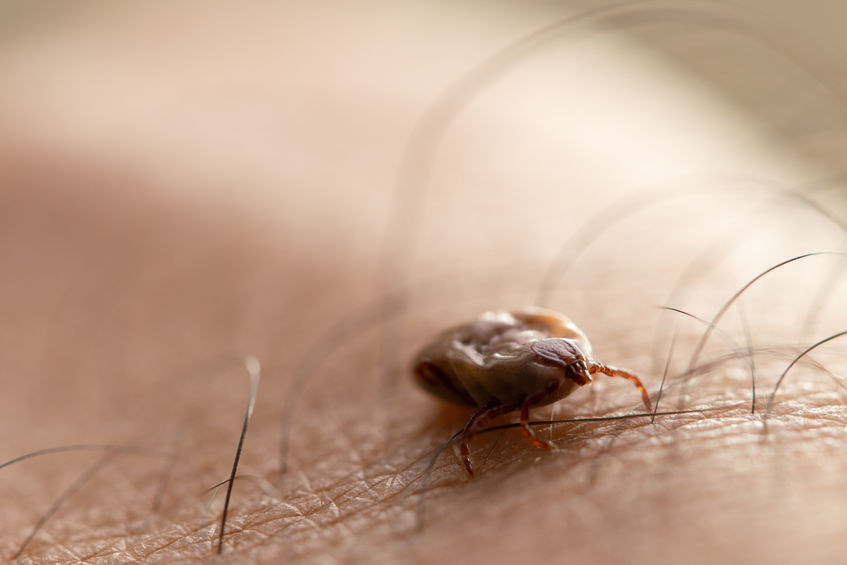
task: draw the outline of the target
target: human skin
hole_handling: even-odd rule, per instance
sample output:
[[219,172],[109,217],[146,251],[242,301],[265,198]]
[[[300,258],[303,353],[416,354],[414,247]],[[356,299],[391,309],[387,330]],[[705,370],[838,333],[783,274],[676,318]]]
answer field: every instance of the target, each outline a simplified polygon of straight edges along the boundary
[[[598,44],[572,61],[576,46],[558,51],[494,86],[482,88],[443,132],[418,116],[439,107],[439,94],[466,70],[554,16],[542,12],[473,26],[472,10],[435,41],[409,34],[419,16],[398,11],[392,33],[367,9],[354,22],[307,11],[273,29],[242,46],[248,33],[230,30],[230,12],[214,13],[192,32],[142,9],[123,20],[88,12],[49,41],[18,41],[3,61],[7,86],[33,68],[34,83],[4,90],[0,302],[3,319],[2,458],[7,459],[41,448],[82,443],[140,446],[145,452],[117,454],[46,523],[19,559],[23,562],[176,562],[214,559],[221,495],[207,510],[208,489],[228,476],[247,399],[246,354],[263,362],[261,385],[230,508],[222,553],[228,562],[510,562],[536,560],[600,563],[838,561],[844,540],[844,392],[820,366],[800,365],[788,375],[765,422],[768,393],[801,346],[841,330],[837,292],[821,306],[813,297],[839,259],[811,256],[763,279],[721,323],[736,343],[711,335],[700,361],[707,362],[739,347],[772,347],[756,356],[757,412],[751,415],[750,366],[742,352],[684,384],[681,379],[704,325],[662,312],[680,275],[703,249],[717,249],[715,260],[696,263],[681,295],[668,304],[711,318],[736,289],[772,264],[807,251],[835,248],[843,236],[833,222],[802,204],[768,206],[769,195],[819,175],[784,163],[779,149],[727,135],[726,115],[691,98],[636,54]],[[430,455],[464,424],[468,410],[445,405],[414,388],[408,366],[416,351],[441,330],[486,310],[534,303],[546,269],[571,237],[603,210],[635,194],[658,194],[642,208],[627,206],[594,222],[596,240],[576,246],[583,253],[558,279],[546,303],[570,315],[591,338],[598,360],[637,371],[656,400],[672,331],[653,333],[662,319],[677,323],[670,380],[660,409],[701,408],[688,414],[556,425],[537,432],[559,449],[537,450],[515,430],[478,435],[471,443],[477,477],[469,478],[452,448],[445,449],[428,475]],[[103,455],[96,450],[48,455],[4,469],[1,558],[11,558],[50,503]],[[602,377],[555,406],[556,417],[611,416],[641,411],[640,397],[630,383]],[[286,474],[280,476],[278,447],[284,407],[298,376],[307,377],[293,416]],[[579,88],[548,81],[552,70],[600,63],[612,74],[584,78]],[[426,59],[404,76],[416,45],[454,55],[448,63]],[[837,376],[844,368],[835,343],[815,357]],[[376,31],[401,54],[381,60],[385,45],[350,47]],[[381,317],[368,315],[399,287],[405,300]],[[726,173],[777,179],[773,186],[728,179]],[[291,57],[266,63],[257,55],[270,45]],[[154,22],[162,26],[155,49],[147,38]],[[535,100],[532,109],[512,103],[519,94]],[[412,169],[403,169],[405,144],[411,147]],[[330,78],[312,75],[324,64],[335,71]],[[51,84],[63,84],[63,95],[45,95]],[[415,145],[417,132],[437,132]],[[350,331],[331,331],[344,318]],[[615,97],[629,83],[641,87]],[[805,328],[809,312],[821,317]]]

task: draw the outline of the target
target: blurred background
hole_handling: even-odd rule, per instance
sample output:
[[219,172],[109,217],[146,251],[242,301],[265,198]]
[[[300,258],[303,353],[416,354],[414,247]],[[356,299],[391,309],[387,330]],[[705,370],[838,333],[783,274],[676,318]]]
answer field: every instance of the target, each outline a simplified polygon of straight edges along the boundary
[[[407,417],[428,409],[429,401],[412,390],[404,373],[408,359],[430,334],[484,310],[540,302],[568,313],[593,339],[601,359],[637,369],[656,389],[671,329],[656,304],[669,304],[709,318],[740,285],[774,263],[803,252],[843,249],[845,208],[843,179],[847,98],[843,2],[730,2],[323,2],[159,3],[1,1],[0,6],[0,357],[4,393],[0,399],[0,460],[54,444],[94,442],[184,446],[173,493],[162,508],[171,523],[203,519],[203,501],[191,497],[225,476],[246,391],[236,359],[247,353],[260,357],[266,369],[244,471],[271,478],[277,466],[278,421],[296,370],[308,350],[324,364],[300,400],[290,457],[301,477],[342,474],[356,467],[348,445],[375,443],[374,419],[397,424],[389,443],[401,453],[421,423]],[[142,540],[169,531],[137,503],[153,496],[161,464],[128,462],[61,512],[31,548],[32,559],[67,560],[62,547],[114,547],[118,539]],[[745,296],[746,317],[734,315],[725,328],[742,343],[747,330],[758,344],[808,343],[842,329],[837,260],[824,259],[776,276],[764,294]],[[1,549],[10,556],[68,481],[67,468],[83,470],[92,455],[73,454],[7,470]],[[325,546],[342,561],[386,545],[386,528],[353,549],[338,540],[238,546],[245,560],[311,556]],[[374,324],[341,339],[329,328],[402,288],[406,309],[387,343]],[[680,347],[689,347],[703,327],[686,321]],[[610,563],[628,554],[626,541],[603,550]],[[446,542],[419,558],[425,563],[456,549]],[[828,377],[819,379],[827,394],[840,395]],[[748,402],[743,370],[734,385]],[[115,512],[130,526],[131,535],[115,526]],[[497,549],[477,547],[480,562]],[[540,546],[530,537],[513,551]]]

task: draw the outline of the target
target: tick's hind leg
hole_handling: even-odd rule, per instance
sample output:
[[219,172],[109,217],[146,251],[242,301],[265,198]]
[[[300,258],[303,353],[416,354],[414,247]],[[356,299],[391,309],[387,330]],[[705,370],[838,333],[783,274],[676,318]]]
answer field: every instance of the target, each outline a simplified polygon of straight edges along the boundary
[[470,441],[484,421],[504,413],[514,410],[517,406],[502,406],[487,407],[482,408],[472,415],[460,434],[461,441],[460,450],[464,465],[470,477],[474,475],[470,457],[469,443]]

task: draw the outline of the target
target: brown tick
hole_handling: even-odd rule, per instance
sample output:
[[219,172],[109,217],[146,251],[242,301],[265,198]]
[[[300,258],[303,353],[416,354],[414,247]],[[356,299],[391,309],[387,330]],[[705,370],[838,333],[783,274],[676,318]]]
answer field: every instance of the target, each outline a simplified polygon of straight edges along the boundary
[[450,402],[478,408],[459,435],[463,462],[469,474],[473,475],[469,452],[469,442],[483,422],[493,417],[520,409],[520,426],[525,437],[536,447],[551,449],[553,445],[536,437],[528,424],[530,407],[549,405],[567,396],[581,386],[590,384],[594,373],[623,377],[633,382],[641,393],[644,404],[650,409],[650,401],[646,390],[639,378],[627,371],[599,363],[592,358],[590,344],[584,333],[567,317],[554,311],[535,307],[527,307],[510,312],[485,312],[477,320],[448,329],[421,351],[414,362],[414,374],[419,385],[429,392]]

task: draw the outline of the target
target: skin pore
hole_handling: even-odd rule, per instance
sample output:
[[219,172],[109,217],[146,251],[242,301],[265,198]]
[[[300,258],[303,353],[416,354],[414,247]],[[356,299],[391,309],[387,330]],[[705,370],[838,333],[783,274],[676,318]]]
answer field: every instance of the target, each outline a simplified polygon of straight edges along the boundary
[[[840,249],[838,178],[813,157],[828,154],[821,137],[793,153],[748,118],[631,38],[598,26],[573,39],[552,41],[457,101],[442,94],[502,48],[564,15],[553,10],[457,8],[394,7],[376,2],[345,14],[328,5],[300,8],[188,9],[104,8],[25,15],[2,49],[0,239],[3,383],[2,460],[47,447],[82,443],[133,446],[127,453],[92,450],[47,455],[3,469],[0,557],[10,559],[54,501],[91,468],[97,473],[60,507],[24,551],[20,562],[212,562],[222,498],[206,491],[228,476],[247,400],[246,354],[262,361],[262,378],[230,509],[223,555],[231,562],[485,562],[564,561],[599,563],[837,561],[845,533],[844,422],[843,341],[824,345],[788,373],[766,418],[767,398],[783,370],[804,347],[844,329],[839,256],[804,258],[762,278],[728,311],[698,357],[704,372],[682,379],[705,324],[656,306],[673,306],[709,321],[741,286],[772,265],[805,252]],[[566,313],[587,333],[598,359],[642,376],[655,404],[669,352],[671,360],[659,410],[702,408],[700,413],[539,426],[536,434],[560,449],[536,450],[515,429],[479,434],[471,446],[476,478],[469,479],[453,448],[446,448],[427,475],[430,455],[466,422],[470,412],[432,399],[412,386],[409,364],[418,350],[443,329],[484,312],[538,302]],[[536,417],[614,416],[642,411],[640,397],[625,380],[602,377]],[[280,421],[300,375],[305,385],[292,414],[285,475],[279,473]],[[831,96],[816,91],[821,106],[837,116]],[[751,414],[751,374],[756,382],[756,414]],[[547,272],[554,281],[538,299]]]

